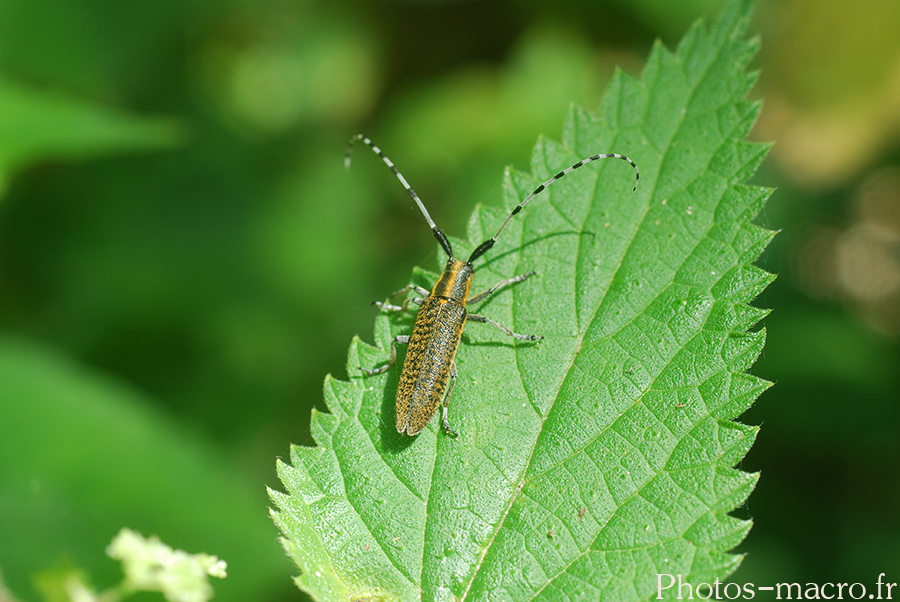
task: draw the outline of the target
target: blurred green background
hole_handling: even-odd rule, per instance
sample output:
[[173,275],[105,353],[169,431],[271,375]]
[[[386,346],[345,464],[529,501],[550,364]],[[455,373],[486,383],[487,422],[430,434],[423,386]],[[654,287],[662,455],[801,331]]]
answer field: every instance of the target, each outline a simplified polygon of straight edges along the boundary
[[[102,551],[120,527],[127,526],[189,551],[218,554],[230,563],[228,580],[215,584],[218,600],[299,600],[289,579],[296,571],[279,549],[264,486],[277,487],[273,458],[286,455],[289,443],[309,444],[310,408],[321,405],[324,374],[346,377],[345,352],[354,333],[370,341],[375,311],[368,303],[404,285],[414,264],[437,267],[434,240],[398,183],[371,153],[359,153],[350,174],[343,171],[343,152],[352,133],[366,132],[394,159],[446,231],[459,236],[475,203],[498,203],[504,166],[526,169],[537,136],[557,137],[570,102],[594,109],[616,64],[637,75],[655,37],[672,49],[694,19],[718,13],[719,0],[430,1],[201,0],[138,2],[0,0],[0,570],[7,586],[22,600],[36,600],[35,573],[81,566],[101,588],[117,581],[119,568]],[[873,582],[880,572],[900,582],[900,11],[897,0],[760,0],[751,30],[763,36],[758,94],[766,103],[753,138],[778,142],[754,183],[779,187],[757,222],[782,232],[759,263],[780,277],[756,303],[775,310],[765,321],[770,341],[754,372],[777,383],[743,419],[763,429],[743,469],[763,472],[759,487],[739,514],[756,522],[740,551],[749,553],[736,582]]]

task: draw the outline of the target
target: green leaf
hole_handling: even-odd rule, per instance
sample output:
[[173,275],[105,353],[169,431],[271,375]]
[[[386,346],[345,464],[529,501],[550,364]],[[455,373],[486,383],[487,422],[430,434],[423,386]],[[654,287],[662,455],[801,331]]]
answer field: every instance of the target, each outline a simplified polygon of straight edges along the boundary
[[34,90],[14,83],[0,76],[0,191],[13,170],[31,161],[43,158],[81,158],[117,152],[169,147],[178,143],[183,136],[174,120],[157,117],[140,117],[126,114],[110,108],[95,106],[85,101],[58,94]]
[[239,477],[223,452],[175,424],[146,397],[103,374],[89,370],[65,356],[36,344],[4,335],[0,337],[0,509],[0,571],[9,589],[25,600],[33,600],[32,581],[41,572],[69,574],[73,566],[86,573],[101,589],[121,580],[121,568],[104,554],[112,538],[125,525],[193,551],[215,553],[228,562],[232,573],[243,577],[223,581],[215,587],[218,602],[255,599],[273,588],[273,582],[290,566],[272,543],[271,525],[259,512],[262,495],[255,496],[247,478]]
[[311,424],[316,448],[292,448],[291,464],[278,463],[286,493],[271,491],[286,550],[302,570],[296,583],[319,600],[539,600],[656,599],[657,573],[672,574],[692,583],[720,581],[736,569],[741,557],[727,553],[745,537],[751,523],[727,515],[747,498],[758,477],[731,468],[745,456],[757,430],[734,421],[769,384],[745,372],[763,349],[764,331],[749,331],[766,312],[748,304],[773,278],[752,264],[774,234],[751,224],[771,191],[743,184],[763,159],[768,146],[744,142],[760,106],[744,100],[756,77],[744,71],[758,44],[743,37],[753,1],[733,0],[708,31],[700,23],[689,31],[674,55],[657,43],[640,81],[617,72],[596,115],[574,108],[564,127],[562,142],[540,141],[532,159],[533,175],[506,174],[505,209],[478,207],[469,224],[468,239],[453,244],[467,251],[493,234],[510,209],[539,182],[589,154],[614,151],[632,156],[641,168],[641,187],[632,195],[633,172],[623,161],[596,161],[552,185],[512,221],[495,248],[476,264],[476,292],[507,276],[534,270],[539,275],[491,297],[478,311],[520,332],[544,335],[539,344],[515,342],[486,324],[468,324],[457,360],[459,377],[450,406],[450,419],[460,438],[445,436],[437,419],[415,439],[395,433],[393,404],[399,366],[375,377],[363,377],[357,367],[384,363],[392,336],[410,331],[410,318],[378,316],[375,348],[354,340],[347,365],[351,382],[326,378],[325,400],[330,413],[315,413]]

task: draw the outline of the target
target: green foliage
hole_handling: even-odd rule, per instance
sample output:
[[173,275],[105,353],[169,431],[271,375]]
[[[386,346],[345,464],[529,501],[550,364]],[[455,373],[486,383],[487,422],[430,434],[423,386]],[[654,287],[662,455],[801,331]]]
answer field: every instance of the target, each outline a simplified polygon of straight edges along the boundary
[[120,583],[99,593],[92,590],[82,572],[76,569],[58,569],[54,571],[45,571],[36,578],[38,588],[48,602],[120,602],[139,592],[160,592],[168,602],[207,602],[215,594],[207,577],[226,578],[227,563],[217,557],[203,553],[191,554],[181,550],[175,550],[163,543],[155,535],[148,538],[124,527],[114,538],[106,550],[108,556],[121,562],[124,578]]
[[57,157],[81,158],[127,150],[150,149],[175,145],[180,137],[174,121],[161,118],[151,118],[128,115],[114,109],[98,107],[74,98],[32,90],[0,77],[0,190],[13,169],[38,158]]
[[227,580],[217,587],[218,600],[244,600],[265,588],[290,565],[280,561],[250,481],[236,476],[221,452],[214,455],[210,446],[171,422],[138,393],[39,346],[5,336],[0,338],[0,404],[3,408],[3,435],[0,439],[2,518],[0,522],[0,565],[10,590],[29,593],[33,577],[59,564],[74,565],[104,586],[122,572],[101,553],[123,525],[148,526],[170,541],[186,547],[219,552],[244,579]]
[[291,464],[278,463],[287,493],[271,492],[286,548],[301,570],[296,583],[319,600],[506,599],[655,599],[656,573],[680,574],[690,582],[708,582],[728,576],[741,560],[728,552],[745,537],[751,523],[728,516],[751,492],[757,477],[732,468],[749,450],[757,429],[733,422],[769,384],[745,373],[763,349],[764,331],[747,331],[766,313],[748,304],[773,278],[752,265],[773,234],[752,224],[770,190],[744,184],[761,162],[768,147],[744,142],[760,104],[744,100],[756,77],[744,71],[758,44],[743,39],[752,1],[732,1],[709,31],[699,24],[690,30],[674,55],[655,45],[641,81],[617,72],[596,115],[574,108],[564,126],[562,143],[540,141],[532,158],[532,175],[507,173],[504,209],[478,207],[470,221],[467,239],[453,246],[469,250],[494,232],[508,210],[539,182],[584,156],[613,150],[633,157],[642,169],[641,187],[631,195],[631,170],[619,161],[596,162],[550,187],[512,223],[493,251],[476,265],[476,292],[507,276],[534,270],[539,275],[486,302],[482,312],[520,332],[543,334],[540,344],[516,343],[487,326],[469,325],[458,358],[459,377],[449,414],[459,439],[444,436],[437,421],[415,439],[394,432],[393,399],[399,367],[377,377],[362,377],[357,368],[384,362],[392,336],[409,331],[410,319],[380,315],[376,323],[377,349],[354,340],[348,359],[349,383],[327,378],[324,398],[330,413],[314,413],[311,428],[317,447],[291,449]]

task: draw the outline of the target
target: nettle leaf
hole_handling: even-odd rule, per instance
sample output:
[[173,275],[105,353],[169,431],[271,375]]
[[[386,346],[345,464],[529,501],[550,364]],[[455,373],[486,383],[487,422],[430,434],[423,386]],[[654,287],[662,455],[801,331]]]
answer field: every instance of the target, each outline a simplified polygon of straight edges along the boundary
[[450,407],[451,424],[461,434],[457,440],[443,433],[438,417],[415,438],[395,433],[394,396],[401,363],[382,375],[364,378],[358,367],[384,364],[393,335],[411,332],[412,317],[378,316],[375,348],[354,339],[347,364],[350,382],[326,378],[325,400],[330,413],[315,413],[311,425],[317,447],[291,449],[291,464],[278,463],[287,493],[271,492],[285,548],[301,569],[296,583],[318,600],[620,600],[657,598],[657,574],[681,575],[683,582],[710,583],[735,571],[741,557],[727,553],[747,535],[751,523],[727,515],[748,497],[758,477],[733,468],[749,450],[758,429],[734,421],[770,384],[746,373],[763,348],[764,330],[749,331],[767,312],[748,305],[774,277],[752,265],[774,234],[751,223],[771,191],[744,184],[763,159],[768,146],[744,141],[759,111],[759,103],[744,100],[756,77],[744,70],[758,46],[743,36],[753,1],[736,0],[708,30],[698,23],[673,53],[656,44],[640,81],[620,72],[614,76],[597,115],[574,108],[565,124],[562,142],[540,141],[533,154],[532,174],[506,174],[505,209],[479,207],[471,217],[467,241],[454,241],[462,256],[495,232],[509,210],[541,181],[579,159],[602,151],[628,154],[641,166],[641,186],[632,194],[633,170],[621,160],[596,161],[550,186],[512,222],[492,251],[476,263],[476,292],[505,277],[534,270],[538,275],[491,297],[477,310],[519,332],[544,335],[539,343],[516,342],[486,324],[468,324],[457,359],[459,377]]

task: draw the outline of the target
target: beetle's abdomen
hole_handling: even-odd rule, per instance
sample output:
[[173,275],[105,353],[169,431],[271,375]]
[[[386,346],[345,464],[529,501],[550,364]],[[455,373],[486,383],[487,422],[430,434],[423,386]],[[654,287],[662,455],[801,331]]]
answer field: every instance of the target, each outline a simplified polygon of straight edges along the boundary
[[442,298],[428,297],[418,311],[414,328],[409,340],[407,353],[396,394],[396,424],[398,432],[414,435],[424,429],[441,403],[450,377],[450,371],[459,343],[467,315],[466,307],[457,301]]

